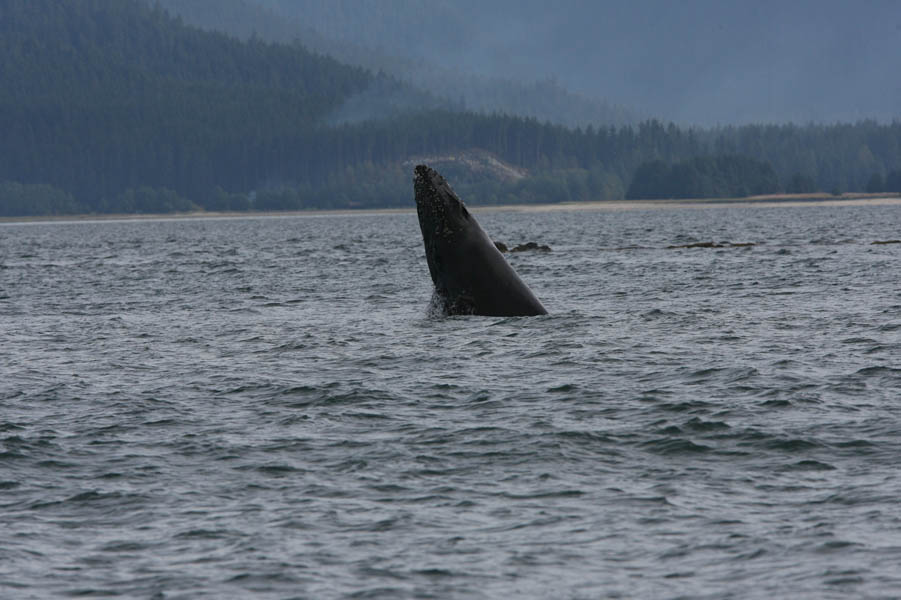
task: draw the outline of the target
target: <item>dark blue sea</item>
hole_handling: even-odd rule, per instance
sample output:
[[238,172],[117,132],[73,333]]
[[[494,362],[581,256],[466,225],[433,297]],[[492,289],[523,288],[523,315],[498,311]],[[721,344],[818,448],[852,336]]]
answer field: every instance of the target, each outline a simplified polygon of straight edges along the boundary
[[[485,230],[507,245],[536,240],[553,251],[509,254],[509,260],[551,313],[533,318],[441,317],[428,313],[431,285],[415,213],[0,224],[0,598],[295,599],[898,598],[901,594],[901,244],[872,244],[901,239],[901,206],[747,206],[477,213]],[[722,247],[667,248],[708,242]]]

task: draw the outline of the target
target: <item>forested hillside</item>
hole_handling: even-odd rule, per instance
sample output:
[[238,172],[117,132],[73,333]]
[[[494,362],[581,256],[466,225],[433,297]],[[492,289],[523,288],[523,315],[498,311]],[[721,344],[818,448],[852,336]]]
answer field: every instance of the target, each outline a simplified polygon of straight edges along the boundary
[[774,172],[780,190],[800,181],[826,191],[861,191],[868,187],[892,188],[901,164],[901,123],[883,125],[872,122],[824,126],[752,126],[711,129],[685,129],[651,120],[636,126],[571,129],[528,118],[467,112],[451,107],[409,111],[388,104],[379,109],[379,118],[362,121],[340,118],[353,110],[355,101],[375,88],[384,97],[403,88],[395,79],[338,63],[296,44],[276,45],[253,39],[246,41],[189,27],[164,12],[134,0],[7,0],[0,5],[0,149],[0,215],[88,212],[162,212],[195,208],[236,210],[396,206],[411,205],[411,165],[425,157],[451,165],[467,165],[475,155],[519,175],[509,179],[459,167],[452,181],[469,202],[555,202],[623,198],[639,166],[655,160],[670,165],[702,157],[732,156],[743,165],[755,160]]
[[92,210],[116,210],[118,194],[139,186],[170,187],[197,202],[218,186],[249,191],[267,180],[285,176],[298,158],[284,151],[287,147],[308,146],[315,130],[343,107],[347,100],[376,84],[399,88],[399,84],[310,52],[301,46],[269,44],[255,39],[244,44],[228,36],[185,27],[161,11],[134,0],[9,0],[0,5],[0,82],[0,156],[0,181],[49,183],[73,194],[80,203]]
[[771,164],[743,156],[722,155],[698,157],[672,165],[658,160],[644,163],[637,168],[626,195],[627,199],[706,198],[732,198],[771,194],[780,191],[779,180]]

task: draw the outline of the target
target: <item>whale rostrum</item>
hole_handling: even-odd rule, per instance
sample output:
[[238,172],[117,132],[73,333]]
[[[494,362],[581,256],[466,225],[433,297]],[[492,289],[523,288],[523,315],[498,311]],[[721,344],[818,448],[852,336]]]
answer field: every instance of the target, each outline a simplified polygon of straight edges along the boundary
[[417,165],[414,171],[414,187],[417,210],[429,271],[434,284],[436,304],[447,315],[528,316],[547,314],[546,309],[508,263],[496,246],[441,175],[429,166]]

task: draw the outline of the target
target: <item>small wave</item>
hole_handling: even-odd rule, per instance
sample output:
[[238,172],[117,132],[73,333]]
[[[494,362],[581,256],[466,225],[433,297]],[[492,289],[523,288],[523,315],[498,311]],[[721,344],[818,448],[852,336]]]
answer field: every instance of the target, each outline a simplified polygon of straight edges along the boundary
[[821,553],[828,553],[843,552],[848,548],[856,546],[860,546],[860,544],[853,542],[842,540],[831,540],[820,545],[814,549],[814,552]]
[[783,470],[790,471],[829,471],[836,470],[836,467],[830,464],[815,460],[803,460],[783,467]]
[[866,378],[883,378],[896,379],[901,378],[901,368],[878,366],[873,366],[860,369],[854,373],[855,375]]
[[227,539],[240,534],[239,532],[222,529],[213,530],[207,529],[191,529],[177,533],[173,536],[175,539],[190,540],[198,539],[201,540],[208,540]]
[[559,386],[548,388],[547,391],[549,393],[564,393],[569,392],[576,391],[580,388],[574,384],[564,384]]
[[798,438],[794,439],[785,439],[779,438],[766,440],[762,445],[768,449],[793,453],[807,451],[822,447],[823,445],[817,442]]
[[877,343],[877,341],[871,338],[861,337],[853,337],[851,338],[842,339],[839,343],[846,344],[870,344]]
[[57,470],[66,470],[74,468],[77,466],[75,463],[54,459],[50,459],[48,460],[43,460],[37,462],[36,466],[46,469]]
[[[345,596],[348,600],[384,600],[410,597],[410,593],[408,589],[404,587],[376,586],[350,593]],[[387,577],[387,571],[379,570],[373,573],[367,573],[361,575],[364,577]],[[406,579],[402,575],[396,577]]]
[[431,579],[446,578],[451,578],[458,577],[465,574],[460,572],[456,572],[451,570],[439,568],[427,568],[413,571],[414,574]]
[[761,407],[778,409],[781,408],[787,408],[792,406],[792,402],[787,399],[770,399],[760,403]]
[[588,431],[564,431],[551,434],[555,437],[568,442],[574,442],[578,444],[587,444],[592,446],[612,444],[618,444],[619,442],[616,437],[603,433]]
[[699,248],[712,249],[735,248],[743,248],[756,246],[756,244],[752,242],[742,242],[734,243],[726,241],[724,242],[716,242],[710,241],[708,242],[699,242],[677,245],[672,245],[666,246],[666,249],[694,249]]
[[642,443],[641,447],[658,454],[686,454],[703,453],[711,451],[711,447],[701,444],[696,443],[686,438],[672,438],[668,437]]
[[300,473],[305,473],[305,470],[290,465],[280,464],[272,464],[270,465],[248,465],[236,467],[236,470],[241,471],[253,471],[272,477],[283,477]]
[[870,451],[875,451],[878,449],[878,445],[870,440],[860,439],[846,441],[833,443],[836,448],[851,449],[865,452]]
[[0,463],[9,462],[26,458],[26,455],[18,452],[10,451],[4,451],[0,453]]
[[712,403],[700,400],[690,400],[692,401],[687,401],[663,404],[661,408],[666,411],[680,413],[701,412],[703,413],[708,411],[714,406]]
[[136,503],[144,502],[148,499],[140,494],[120,492],[103,492],[96,490],[82,492],[61,500],[44,500],[33,502],[28,508],[35,510],[67,506],[76,506],[101,510],[118,510],[125,506]]
[[153,547],[153,544],[122,540],[107,543],[100,547],[100,552],[125,553],[131,553],[142,552]]
[[878,354],[886,352],[890,352],[895,353],[901,351],[901,344],[892,344],[888,345],[878,344],[865,350],[864,353],[868,355],[873,354]]
[[483,406],[490,405],[500,405],[500,400],[492,396],[491,392],[485,390],[481,390],[472,394],[463,400],[465,403],[471,405]]
[[647,320],[649,319],[664,318],[678,317],[679,315],[677,313],[663,310],[656,308],[642,314],[642,317]]
[[697,417],[695,417],[684,424],[685,428],[693,431],[700,432],[722,431],[730,429],[730,426],[726,423],[722,421],[706,421]]
[[706,382],[715,379],[720,379],[722,375],[729,379],[743,379],[757,374],[756,369],[752,368],[744,369],[722,368],[706,368],[693,371],[687,374],[687,379],[693,383]]
[[[574,489],[563,489],[559,490],[544,490],[531,493],[521,493],[503,492],[496,495],[506,499],[515,500],[530,500],[552,498],[563,498],[580,497],[585,495],[585,491]],[[514,527],[518,528],[530,525],[520,523]]]

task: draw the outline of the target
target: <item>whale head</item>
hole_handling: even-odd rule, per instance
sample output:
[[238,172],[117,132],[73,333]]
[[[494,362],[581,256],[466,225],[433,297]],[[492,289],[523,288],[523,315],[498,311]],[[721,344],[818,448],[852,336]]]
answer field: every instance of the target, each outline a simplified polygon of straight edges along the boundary
[[458,243],[460,239],[475,228],[480,228],[465,206],[442,176],[435,170],[425,165],[417,165],[414,171],[414,187],[418,218],[423,237],[428,265],[433,282],[436,286],[440,286],[443,280],[441,276],[443,269],[442,258],[447,248]]
[[468,210],[443,177],[435,170],[425,165],[418,165],[414,172],[414,189],[418,215],[423,234],[441,233],[450,234],[471,226],[473,220]]

